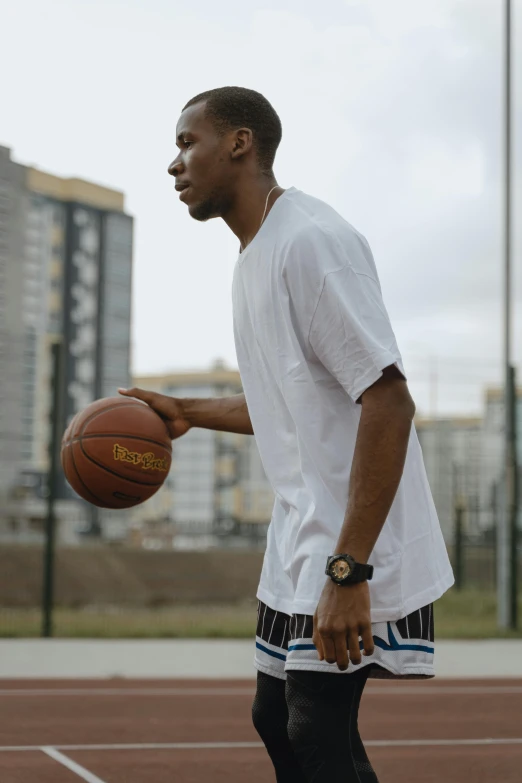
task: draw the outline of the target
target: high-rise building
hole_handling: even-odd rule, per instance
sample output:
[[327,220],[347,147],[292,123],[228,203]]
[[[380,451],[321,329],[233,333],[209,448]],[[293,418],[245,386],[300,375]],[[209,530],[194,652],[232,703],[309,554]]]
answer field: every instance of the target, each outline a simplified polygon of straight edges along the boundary
[[[49,417],[51,402],[51,345],[60,340],[66,345],[63,429],[74,414],[96,398],[116,394],[117,387],[129,383],[133,219],[124,212],[124,195],[120,192],[79,179],[64,179],[12,161],[9,149],[0,146],[0,498],[0,516],[24,514],[20,500],[25,495],[26,504],[45,496],[45,478],[48,468]],[[64,500],[74,501],[76,496],[64,481],[61,494]],[[37,513],[35,506],[26,513]]]
[[[195,536],[209,543],[217,537],[251,536],[262,539],[271,517],[274,496],[265,474],[255,440],[252,436],[195,428],[173,443],[173,460],[170,474],[161,490],[146,503],[134,509],[132,516],[135,523],[141,525],[164,521],[167,530],[170,523],[176,535],[176,545],[180,546],[184,538],[193,542]],[[141,376],[133,378],[133,385],[175,397],[223,397],[243,393],[239,372],[225,367],[219,360],[210,371],[182,372],[165,375]]]

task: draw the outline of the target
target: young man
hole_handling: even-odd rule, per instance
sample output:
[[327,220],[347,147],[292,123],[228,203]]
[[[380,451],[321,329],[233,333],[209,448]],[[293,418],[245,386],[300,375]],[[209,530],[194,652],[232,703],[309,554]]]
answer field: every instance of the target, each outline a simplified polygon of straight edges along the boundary
[[375,263],[366,239],[329,206],[293,187],[283,190],[274,178],[273,163],[281,137],[281,123],[271,104],[256,91],[229,86],[196,96],[183,108],[176,130],[179,153],[168,169],[192,218],[202,221],[221,216],[241,242],[233,280],[234,335],[244,394],[224,399],[175,399],[134,388],[123,393],[149,403],[167,422],[173,439],[195,426],[254,435],[275,499],[260,584],[255,665],[259,675],[253,710],[254,723],[270,754],[278,783],[330,783],[335,780],[375,783],[376,779],[358,733],[356,714],[367,677],[433,677],[433,602],[453,584],[453,577],[428,484],[413,420],[415,407],[409,393],[403,363],[383,301]]

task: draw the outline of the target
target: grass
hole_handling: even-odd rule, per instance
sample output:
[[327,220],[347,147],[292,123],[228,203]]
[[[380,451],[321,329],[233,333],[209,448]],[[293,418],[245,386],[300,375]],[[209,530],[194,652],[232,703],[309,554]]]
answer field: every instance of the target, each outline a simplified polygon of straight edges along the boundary
[[[53,615],[54,636],[64,638],[251,638],[255,633],[257,610],[253,602],[250,606],[243,605],[233,606],[187,605],[154,609],[127,607],[95,607],[84,609],[71,609],[57,608]],[[33,637],[40,635],[41,615],[37,609],[0,609],[0,637],[9,638]]]
[[[158,609],[146,609],[131,607],[95,607],[84,609],[56,608],[54,615],[54,636],[64,638],[251,638],[255,635],[256,607],[254,601],[247,604],[220,606],[176,606]],[[496,598],[493,593],[475,590],[457,591],[453,588],[435,604],[435,629],[436,639],[522,638],[522,627],[517,631],[499,631],[496,626]],[[40,635],[41,621],[40,611],[35,609],[0,609],[0,638],[21,638],[36,637]],[[519,613],[522,626],[522,595],[519,602]]]
[[453,588],[435,603],[435,638],[458,639],[515,638],[522,638],[522,595],[519,595],[518,607],[519,627],[517,631],[507,630],[498,630],[497,625],[497,603],[495,593],[476,590],[463,590],[459,592]]

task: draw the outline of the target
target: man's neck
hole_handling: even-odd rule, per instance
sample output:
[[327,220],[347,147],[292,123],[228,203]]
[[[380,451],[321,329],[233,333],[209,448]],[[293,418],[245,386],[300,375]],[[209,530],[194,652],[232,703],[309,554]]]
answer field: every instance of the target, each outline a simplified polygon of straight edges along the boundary
[[[244,188],[236,201],[232,210],[222,218],[240,241],[241,252],[248,246],[259,230],[266,204],[265,219],[274,203],[284,190],[277,185],[275,178],[271,177]],[[270,192],[270,196],[267,203],[267,197]]]

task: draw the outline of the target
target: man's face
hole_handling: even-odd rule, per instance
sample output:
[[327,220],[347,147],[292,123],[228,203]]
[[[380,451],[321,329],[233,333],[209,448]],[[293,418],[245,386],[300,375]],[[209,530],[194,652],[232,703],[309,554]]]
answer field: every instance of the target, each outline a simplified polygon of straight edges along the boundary
[[179,199],[188,205],[189,213],[194,219],[202,221],[221,216],[229,210],[232,200],[233,168],[227,144],[231,144],[229,136],[218,134],[211,121],[204,116],[204,102],[190,107],[183,111],[177,123],[176,136],[179,153],[168,169],[169,174],[176,178],[176,189],[182,189]]

